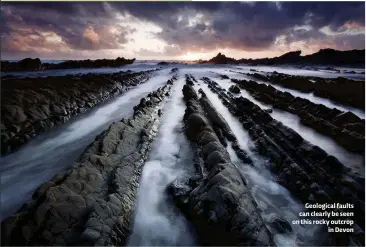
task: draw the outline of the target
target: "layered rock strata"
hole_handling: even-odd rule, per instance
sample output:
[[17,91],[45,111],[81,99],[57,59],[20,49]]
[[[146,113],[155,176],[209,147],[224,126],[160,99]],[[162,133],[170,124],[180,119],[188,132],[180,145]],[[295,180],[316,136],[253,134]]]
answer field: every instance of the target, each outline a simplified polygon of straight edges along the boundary
[[108,129],[97,136],[94,142],[90,144],[70,169],[57,175],[50,181],[39,187],[33,195],[33,200],[26,204],[14,215],[2,221],[2,245],[70,245],[74,246],[87,245],[96,245],[100,246],[111,245],[120,246],[126,244],[126,240],[130,232],[136,197],[137,190],[143,166],[148,157],[152,142],[157,132],[162,105],[165,96],[169,95],[174,79],[174,76],[165,86],[151,93],[135,107],[133,117],[114,123]]
[[[191,187],[178,187],[176,183],[170,187],[170,191],[173,195],[175,201],[185,215],[194,225],[201,245],[213,245],[217,246],[222,245],[232,246],[236,245],[253,246],[273,246],[274,242],[260,215],[258,208],[249,190],[245,179],[240,172],[232,162],[226,149],[221,143],[214,130],[213,124],[210,119],[217,118],[216,113],[206,114],[207,105],[204,108],[201,103],[207,101],[204,96],[200,99],[191,85],[186,84],[183,89],[183,94],[187,104],[186,111],[184,117],[187,138],[193,143],[196,148],[197,164],[200,170],[206,171],[191,178],[189,183]],[[220,123],[225,127],[226,128],[224,123]]]
[[39,134],[53,127],[64,123],[74,116],[84,112],[89,109],[128,90],[134,86],[138,85],[147,81],[152,76],[153,70],[141,72],[122,72],[111,74],[91,74],[67,76],[39,78],[10,79],[2,80],[1,91],[1,154],[7,154],[12,152]]
[[357,81],[341,77],[335,78],[308,77],[291,75],[274,72],[272,73],[263,74],[255,73],[249,73],[245,74],[254,78],[278,85],[287,88],[296,90],[305,93],[312,93],[316,96],[329,99],[340,104],[347,105],[365,110],[365,81]]
[[329,155],[319,147],[311,144],[305,140],[293,130],[285,126],[274,119],[266,112],[249,100],[242,97],[235,97],[229,94],[215,82],[207,78],[203,78],[213,92],[215,92],[230,112],[240,120],[243,126],[248,132],[255,144],[257,152],[264,156],[269,158],[271,171],[276,174],[278,182],[284,186],[298,198],[305,203],[353,203],[354,209],[344,209],[344,211],[354,212],[353,220],[358,224],[353,224],[354,233],[333,233],[331,242],[327,245],[347,245],[351,243],[355,243],[362,244],[364,240],[364,223],[365,216],[364,207],[365,191],[363,186],[365,179],[349,173],[349,168],[347,168],[333,156]]
[[306,99],[295,97],[289,93],[280,91],[269,85],[258,83],[254,81],[232,79],[232,81],[238,84],[242,88],[246,90],[256,99],[267,104],[269,104],[276,108],[290,112],[299,116],[302,124],[309,126],[320,133],[330,137],[346,149],[353,152],[361,153],[365,153],[365,122],[353,113],[349,112],[343,112],[335,108],[331,109],[323,105],[316,104]]

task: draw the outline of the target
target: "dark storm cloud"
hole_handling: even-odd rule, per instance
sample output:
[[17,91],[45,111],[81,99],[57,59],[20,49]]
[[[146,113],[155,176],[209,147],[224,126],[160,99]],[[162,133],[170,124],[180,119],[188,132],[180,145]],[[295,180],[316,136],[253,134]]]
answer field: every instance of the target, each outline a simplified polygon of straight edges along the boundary
[[[316,30],[325,26],[329,26],[331,30],[341,30],[346,22],[354,22],[361,26],[365,26],[364,19],[364,9],[365,7],[363,2],[283,2],[279,3],[271,2],[260,2],[256,3],[240,2],[203,2],[165,3],[162,2],[158,3],[146,3],[142,8],[140,3],[111,3],[116,9],[130,13],[138,18],[153,22],[164,28],[160,36],[169,43],[175,44],[185,47],[190,47],[194,46],[203,49],[211,49],[215,47],[223,47],[236,48],[250,50],[261,50],[271,45],[279,35],[287,33],[295,26],[308,25],[312,26]],[[187,27],[187,19],[179,20],[177,16],[184,15],[185,17],[192,16],[198,13],[203,13],[202,21]],[[295,35],[299,32],[295,32],[291,35]],[[205,22],[209,23],[207,26]]]
[[[24,45],[24,41],[28,39],[27,44],[30,36],[35,44],[38,40],[43,47],[47,47],[46,38],[41,34],[52,32],[61,38],[67,48],[78,50],[88,50],[111,49],[120,48],[122,44],[127,42],[126,36],[134,30],[115,25],[112,12],[108,11],[104,3],[89,3],[85,4],[79,3],[50,3],[21,3],[4,4],[1,6],[2,26],[4,31],[2,34],[2,50],[9,51],[15,51],[18,49],[17,44]],[[53,45],[50,41],[48,45]]]
[[[343,49],[364,48],[364,34],[360,35],[344,34],[330,37],[318,30],[326,26],[332,31],[339,32],[355,27],[364,30],[365,22],[365,2],[230,2],[111,2],[107,3],[95,2],[61,2],[55,3],[49,2],[23,3],[6,3],[1,5],[2,37],[2,50],[11,50],[16,51],[25,42],[35,43],[39,40],[43,41],[42,45],[47,45],[47,39],[41,35],[45,32],[52,32],[58,35],[66,48],[78,50],[92,50],[121,48],[128,40],[127,36],[135,30],[117,26],[116,14],[128,14],[140,20],[154,23],[163,30],[156,36],[181,51],[209,51],[213,49],[230,48],[251,51],[258,51],[265,50],[272,46],[279,36],[286,36],[284,40],[289,43],[299,41],[324,42],[328,37],[332,44]],[[307,25],[311,30],[300,30],[293,27]],[[167,54],[177,54],[167,45]],[[30,40],[24,40],[27,35],[34,38]]]

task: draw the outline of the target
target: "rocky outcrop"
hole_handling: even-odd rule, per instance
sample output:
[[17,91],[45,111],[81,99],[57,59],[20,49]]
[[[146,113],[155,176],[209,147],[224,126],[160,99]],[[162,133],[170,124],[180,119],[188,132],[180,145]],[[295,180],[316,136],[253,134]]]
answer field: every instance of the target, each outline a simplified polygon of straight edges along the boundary
[[358,176],[350,173],[346,167],[334,157],[329,155],[319,147],[311,144],[305,140],[293,130],[285,126],[274,119],[267,113],[248,99],[241,97],[232,97],[215,82],[207,78],[205,81],[213,92],[217,93],[222,102],[230,111],[234,116],[238,117],[245,129],[247,129],[250,136],[254,140],[257,152],[270,159],[271,163],[270,169],[277,176],[278,182],[284,186],[298,198],[305,203],[353,203],[354,209],[343,209],[355,213],[354,233],[333,233],[331,242],[322,243],[326,245],[347,245],[352,242],[362,245],[364,238],[364,232],[359,227],[364,228],[365,211],[364,210],[364,178]]
[[216,57],[211,58],[210,60],[206,61],[199,60],[198,63],[204,63],[227,64],[238,64],[238,63],[254,65],[278,65],[282,64],[307,65],[348,65],[364,67],[365,65],[365,50],[358,50],[340,51],[332,49],[321,49],[317,52],[306,56],[300,56],[302,51],[291,51],[280,56],[271,58],[247,59],[246,58],[238,59],[227,57],[223,54],[219,53]]
[[227,147],[227,139],[231,143],[232,147],[239,159],[240,159],[246,164],[252,165],[253,163],[248,154],[244,150],[239,147],[238,141],[236,137],[233,133],[226,121],[222,116],[216,109],[212,104],[205,94],[202,89],[199,89],[199,93],[203,96],[199,99],[200,104],[204,111],[207,117],[210,121],[213,128],[220,141],[223,146]]
[[222,74],[218,74],[218,76],[222,79],[230,79],[229,76]]
[[[186,130],[186,134],[189,140],[195,144],[197,153],[197,165],[204,172],[194,176],[190,179],[188,183],[191,187],[177,185],[177,183],[173,183],[170,188],[170,191],[173,195],[175,202],[185,215],[193,224],[197,232],[199,245],[213,245],[218,246],[223,245],[232,246],[236,245],[253,246],[273,246],[274,242],[261,217],[256,204],[246,184],[246,180],[231,161],[228,153],[215,133],[210,119],[217,118],[217,113],[205,114],[207,107],[202,107],[202,103],[208,100],[203,96],[199,101],[197,95],[191,85],[185,85],[186,90],[183,90],[184,97],[187,102],[187,106],[184,118]],[[220,119],[219,123],[225,127],[225,123]]]
[[119,57],[116,59],[105,59],[89,60],[91,59],[83,60],[68,60],[57,64],[51,63],[41,63],[41,60],[38,58],[33,59],[29,58],[24,59],[18,62],[1,61],[1,71],[4,72],[28,71],[37,70],[65,69],[84,68],[92,68],[115,67],[119,67],[124,65],[131,64],[136,60],[134,59],[127,59]]
[[122,72],[111,74],[91,74],[67,76],[39,78],[10,79],[2,80],[1,91],[1,154],[7,154],[15,150],[39,134],[55,126],[66,122],[72,117],[85,111],[128,90],[132,87],[145,82],[153,74],[153,70],[141,72]]
[[178,68],[174,68],[170,70],[172,71],[169,73],[173,74],[177,72],[178,70]]
[[232,85],[231,87],[230,85],[229,91],[233,93],[238,94],[240,93],[240,88],[234,85]]
[[301,61],[301,63],[306,64],[322,64],[329,65],[327,64],[338,65],[355,65],[364,67],[365,63],[365,50],[359,50],[353,49],[355,50],[342,51],[331,49],[321,49],[316,53],[304,56]]
[[221,53],[217,53],[219,54],[215,57],[212,58],[207,62],[217,64],[221,64],[236,63],[236,60],[232,58],[227,57],[223,54]]
[[151,144],[156,134],[161,113],[161,104],[171,89],[174,78],[168,81],[167,85],[150,94],[141,100],[140,104],[134,107],[134,116],[112,124],[109,129],[103,132],[87,147],[85,151],[68,171],[58,174],[50,181],[40,186],[33,195],[33,200],[26,204],[14,215],[4,220],[1,225],[2,237],[2,245],[69,245],[73,246],[90,245],[104,246],[108,245],[121,246],[126,244],[126,240],[130,232],[137,190],[143,166],[147,159]]
[[323,105],[316,104],[306,99],[292,96],[290,93],[277,90],[270,85],[261,84],[254,81],[240,80],[232,79],[232,81],[238,84],[242,88],[251,93],[254,98],[267,104],[269,104],[276,108],[290,112],[299,116],[301,120],[301,123],[311,127],[317,131],[332,138],[339,144],[349,151],[361,153],[365,153],[365,122],[353,113],[349,112],[343,112],[335,108],[331,109]]
[[274,72],[271,74],[266,75],[257,73],[251,74],[245,74],[251,77],[281,86],[287,88],[297,90],[304,93],[314,93],[314,95],[319,97],[326,98],[341,104],[348,105],[362,109],[365,109],[365,81],[357,81],[341,77],[335,78],[326,78],[312,77],[296,76]]
[[179,62],[169,62],[163,61],[156,64],[162,66],[170,65],[183,64]]

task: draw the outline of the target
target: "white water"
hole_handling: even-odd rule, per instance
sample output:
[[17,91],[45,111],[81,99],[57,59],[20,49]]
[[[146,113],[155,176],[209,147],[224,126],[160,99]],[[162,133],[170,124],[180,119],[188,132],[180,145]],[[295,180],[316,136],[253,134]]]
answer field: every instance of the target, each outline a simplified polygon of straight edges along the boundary
[[343,68],[342,73],[334,73],[333,71],[319,70],[318,71],[314,70],[301,69],[290,66],[248,66],[242,65],[238,66],[228,65],[202,64],[190,64],[186,65],[182,64],[174,64],[163,66],[156,65],[161,61],[153,60],[149,60],[147,61],[136,61],[132,64],[123,66],[118,68],[91,68],[69,69],[37,71],[15,72],[2,72],[2,76],[6,76],[10,75],[18,77],[34,77],[57,76],[76,74],[95,73],[112,73],[129,70],[136,71],[159,68],[171,68],[176,67],[180,69],[189,69],[205,71],[211,70],[220,71],[227,71],[231,69],[237,70],[243,73],[254,73],[249,70],[251,69],[255,69],[259,71],[272,72],[276,71],[282,73],[293,75],[313,76],[327,78],[335,78],[340,76],[357,80],[365,80],[364,69],[348,69],[358,72],[358,73],[363,72],[363,74],[349,74],[343,73],[344,69]]
[[0,159],[1,179],[1,217],[4,218],[15,212],[25,202],[31,199],[31,195],[35,189],[45,182],[51,179],[57,173],[67,169],[77,158],[82,153],[86,146],[92,142],[96,136],[109,126],[113,121],[119,121],[124,117],[130,116],[133,112],[133,106],[139,103],[140,99],[145,96],[150,92],[166,84],[167,80],[171,78],[169,74],[170,70],[158,71],[159,75],[153,77],[147,82],[134,88],[113,100],[97,107],[86,113],[74,118],[64,125],[54,128],[47,132],[42,134],[27,144],[19,151],[11,154]]
[[278,85],[263,81],[244,75],[239,74],[232,72],[226,71],[222,74],[227,74],[230,78],[242,80],[242,79],[253,80],[259,83],[260,83],[273,86],[275,88],[280,91],[284,92],[288,92],[292,94],[293,96],[302,98],[307,99],[312,102],[318,104],[322,104],[332,109],[335,108],[342,111],[347,112],[349,111],[353,113],[362,119],[365,119],[365,111],[362,110],[354,107],[349,106],[345,106],[334,102],[328,99],[315,96],[313,93],[302,93],[302,92],[286,88],[283,87]]
[[116,73],[121,71],[125,71],[130,70],[136,72],[142,71],[146,70],[159,68],[161,66],[156,66],[157,62],[150,62],[146,63],[136,62],[135,63],[128,65],[123,66],[114,68],[87,68],[67,69],[49,70],[39,71],[35,71],[13,72],[1,72],[2,76],[28,77],[32,77],[32,78],[36,77],[59,76],[73,75],[78,74],[97,73],[101,74]]
[[253,161],[255,167],[245,164],[239,160],[231,146],[232,145],[228,145],[228,151],[231,157],[232,162],[237,166],[247,180],[253,196],[257,202],[259,207],[262,211],[261,215],[269,227],[273,219],[280,218],[285,219],[292,226],[292,232],[281,234],[272,229],[275,241],[278,246],[295,246],[299,243],[304,242],[307,246],[312,244],[310,236],[320,229],[318,226],[306,225],[300,226],[291,224],[292,220],[299,219],[298,213],[305,210],[302,203],[293,198],[287,189],[275,182],[275,178],[266,167],[268,161],[256,154],[252,152],[253,142],[247,131],[242,126],[239,121],[229,111],[222,103],[215,93],[211,92],[206,84],[203,83],[199,86],[195,85],[195,90],[202,88],[207,97],[224,118],[227,122],[234,135],[237,137],[240,147],[245,150]]
[[175,82],[171,98],[166,103],[164,108],[158,135],[154,141],[149,160],[145,165],[143,171],[138,194],[136,212],[132,234],[130,237],[129,245],[134,246],[184,245],[189,246],[194,244],[194,240],[188,223],[185,219],[177,210],[169,199],[166,190],[169,184],[175,180],[193,173],[193,152],[188,141],[185,137],[183,130],[183,117],[186,106],[182,98],[182,89],[185,82],[185,78],[181,76],[179,80]]
[[300,118],[293,114],[284,111],[278,110],[273,110],[273,113],[271,113],[271,116],[278,121],[280,121],[285,125],[296,131],[296,132],[306,140],[313,144],[318,146],[331,155],[335,157],[347,167],[351,169],[353,173],[358,175],[364,177],[365,167],[365,161],[364,156],[359,154],[350,152],[346,150],[335,142],[334,140],[327,136],[323,135],[309,127],[306,126],[300,123]]
[[[233,66],[233,68],[239,68],[241,72],[248,73],[254,73],[249,69],[254,69],[258,71],[268,72],[272,72],[276,71],[279,73],[289,74],[291,75],[310,76],[327,78],[331,78],[344,77],[357,80],[365,80],[365,70],[358,68],[339,68],[335,67],[336,69],[340,69],[341,73],[337,73],[334,71],[326,70],[318,68],[313,67],[313,68],[308,67],[309,69],[298,68],[291,66]],[[347,70],[352,70],[356,72],[362,74],[349,74],[344,72]]]
[[[272,108],[271,116],[278,121],[282,122],[286,126],[294,130],[302,137],[309,142],[320,147],[329,154],[335,157],[346,166],[352,170],[352,172],[363,177],[365,171],[364,167],[365,165],[365,161],[364,156],[356,153],[350,152],[345,149],[337,143],[331,138],[322,134],[307,126],[302,124],[299,117],[297,115],[284,111]],[[259,101],[254,98],[245,90],[241,88],[241,93],[240,95],[248,99],[263,109],[271,109],[271,106]],[[224,87],[227,91],[230,86],[236,84],[228,80],[224,80],[217,78],[212,79],[221,85],[220,86]]]
[[[114,121],[118,121],[123,117],[129,117],[133,111],[132,107],[138,103],[141,98],[164,84],[170,78],[168,74],[171,68],[180,67],[180,80],[176,82],[172,96],[165,104],[164,113],[158,135],[153,145],[149,160],[145,165],[141,179],[133,231],[128,245],[195,245],[194,238],[189,225],[166,197],[165,190],[168,184],[175,179],[193,173],[192,153],[181,129],[181,124],[185,108],[181,91],[183,85],[185,73],[191,73],[198,79],[204,76],[213,77],[213,71],[223,74],[227,73],[230,77],[235,78],[233,73],[228,73],[229,66],[209,65],[197,65],[193,66],[173,65],[159,72],[158,76],[117,98],[71,120],[67,123],[39,136],[27,144],[19,151],[1,159],[1,203],[2,219],[17,210],[23,202],[29,201],[34,190],[41,184],[51,179],[55,174],[68,168],[83,151],[86,146],[94,140],[95,136],[104,130]],[[289,222],[293,219],[297,219],[297,213],[303,209],[302,204],[293,199],[289,192],[284,188],[277,184],[267,168],[267,161],[250,150],[253,145],[248,134],[243,128],[239,122],[207,87],[203,82],[199,81],[213,104],[225,118],[238,138],[239,144],[251,157],[255,163],[254,167],[243,164],[229,146],[228,149],[232,159],[247,178],[251,190],[263,213],[263,217],[267,223],[271,222],[275,215],[280,216]],[[353,156],[341,149],[327,137],[321,135],[309,128],[300,124],[294,115],[274,110],[272,116],[298,132],[302,137],[340,159],[345,165],[360,166],[364,170],[363,163],[359,162],[360,157]],[[280,245],[294,246],[296,242],[304,242],[306,246],[312,244],[314,228],[308,227],[291,225],[293,229],[292,233],[275,235],[275,241]],[[155,62],[150,64],[136,64],[118,69],[101,69],[53,71],[45,71],[42,76],[63,74],[99,72],[109,73],[124,69],[141,70],[158,68]],[[253,99],[246,91],[242,89],[241,94],[265,109],[269,107]],[[214,78],[220,85],[227,89],[231,84],[230,80],[221,80]],[[38,76],[42,72],[29,72],[27,76]],[[321,72],[322,77],[328,77],[331,73]],[[244,77],[235,74],[239,79]],[[272,70],[281,71],[276,68]]]

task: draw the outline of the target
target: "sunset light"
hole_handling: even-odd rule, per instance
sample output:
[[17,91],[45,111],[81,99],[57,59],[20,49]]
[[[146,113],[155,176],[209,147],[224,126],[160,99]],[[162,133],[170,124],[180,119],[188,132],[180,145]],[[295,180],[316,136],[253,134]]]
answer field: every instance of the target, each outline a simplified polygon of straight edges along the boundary
[[1,246],[8,246],[196,246],[340,246],[364,246],[365,230],[365,2],[308,1],[215,1],[205,2],[164,0],[143,2],[135,0],[98,2],[48,1],[33,2],[6,0],[1,5],[1,139]]
[[191,53],[189,52],[187,53],[180,58],[183,60],[185,60],[192,61],[201,59],[203,57],[201,57],[197,54],[195,53]]

